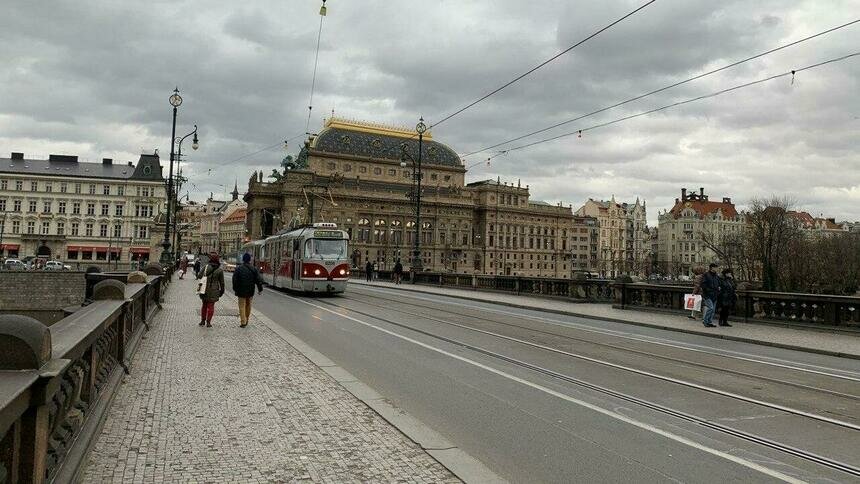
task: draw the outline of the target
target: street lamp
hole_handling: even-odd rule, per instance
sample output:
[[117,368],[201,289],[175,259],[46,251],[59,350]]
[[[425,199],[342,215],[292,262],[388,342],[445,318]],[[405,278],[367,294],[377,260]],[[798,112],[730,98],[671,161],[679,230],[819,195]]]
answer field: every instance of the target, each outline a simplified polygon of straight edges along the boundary
[[178,86],[169,98],[169,102],[173,109],[171,144],[168,184],[167,191],[167,210],[165,222],[165,229],[164,238],[162,244],[163,250],[160,259],[162,266],[166,266],[172,264],[174,259],[170,250],[171,246],[170,237],[171,207],[171,201],[173,190],[173,164],[175,156],[176,120],[178,107],[182,104],[182,97],[179,95]]
[[423,145],[423,135],[427,128],[422,116],[416,126],[416,131],[418,134],[418,155],[417,162],[407,151],[407,143],[401,144],[401,168],[406,166],[405,159],[408,158],[413,162],[413,179],[417,185],[417,189],[415,193],[416,203],[416,214],[415,233],[413,253],[413,258],[411,264],[411,269],[415,271],[421,271],[422,265],[420,246],[420,237],[421,223],[420,219],[421,201],[421,183],[422,175],[421,168]]
[[175,138],[174,140],[178,145],[176,159],[177,157],[177,184],[175,197],[172,193],[171,198],[174,204],[173,226],[174,236],[173,246],[177,251],[179,250],[178,243],[177,223],[179,199],[178,194],[181,189],[182,181],[180,165],[182,153],[181,152],[182,142],[188,137],[193,135],[192,144],[192,149],[196,151],[199,147],[199,141],[197,135],[197,124],[194,125],[194,130],[185,135],[180,138]]

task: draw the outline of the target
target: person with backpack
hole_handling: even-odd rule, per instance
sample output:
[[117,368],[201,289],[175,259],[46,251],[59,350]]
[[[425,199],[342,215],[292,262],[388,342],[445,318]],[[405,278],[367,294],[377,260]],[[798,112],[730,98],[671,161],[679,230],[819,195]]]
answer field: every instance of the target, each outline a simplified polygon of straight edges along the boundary
[[246,327],[251,313],[252,297],[253,299],[255,286],[260,294],[263,292],[262,279],[258,271],[251,263],[251,254],[245,253],[242,257],[242,264],[236,267],[233,273],[232,280],[233,290],[238,299],[239,305],[240,328]]
[[394,279],[395,284],[401,284],[403,271],[403,265],[398,257],[395,264],[393,269]]
[[718,264],[711,263],[707,272],[703,273],[701,284],[703,322],[704,327],[716,327],[712,322],[720,292],[720,279],[717,273]]
[[209,255],[209,263],[198,273],[197,278],[201,280],[205,278],[205,282],[201,281],[201,285],[199,294],[202,302],[200,326],[212,327],[211,321],[214,316],[214,307],[216,303],[224,293],[225,288],[223,268],[221,268],[219,256],[217,252],[213,251]]

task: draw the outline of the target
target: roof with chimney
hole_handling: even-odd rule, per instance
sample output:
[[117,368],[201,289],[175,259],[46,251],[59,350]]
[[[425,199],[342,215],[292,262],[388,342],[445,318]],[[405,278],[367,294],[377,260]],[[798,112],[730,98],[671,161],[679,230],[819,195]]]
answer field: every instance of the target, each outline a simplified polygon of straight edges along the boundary
[[844,224],[836,223],[835,218],[814,217],[806,211],[787,211],[786,213],[799,222],[804,229],[815,230],[827,230],[844,231],[848,229]]
[[724,218],[736,218],[738,213],[730,198],[724,197],[721,202],[714,201],[710,201],[708,196],[704,192],[704,188],[700,188],[699,194],[692,190],[689,194],[686,189],[682,189],[681,199],[676,199],[675,204],[669,212],[676,218],[680,217],[681,212],[685,209],[689,208],[695,211],[700,218],[717,213],[721,213]]
[[158,154],[141,154],[138,162],[116,163],[110,158],[104,158],[101,163],[85,162],[80,162],[77,156],[51,154],[47,160],[25,158],[24,154],[13,152],[9,158],[0,158],[0,173],[26,175],[111,179],[127,180],[156,181],[163,182],[162,168]]

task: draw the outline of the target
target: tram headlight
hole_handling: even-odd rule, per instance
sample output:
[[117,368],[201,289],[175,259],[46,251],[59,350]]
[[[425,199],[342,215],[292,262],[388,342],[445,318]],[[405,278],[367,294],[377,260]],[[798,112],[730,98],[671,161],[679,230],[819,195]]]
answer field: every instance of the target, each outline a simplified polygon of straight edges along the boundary
[[346,270],[344,269],[340,269],[339,273],[340,275],[344,275],[346,274]]
[[321,272],[319,269],[315,269],[314,272],[315,275],[319,276]]

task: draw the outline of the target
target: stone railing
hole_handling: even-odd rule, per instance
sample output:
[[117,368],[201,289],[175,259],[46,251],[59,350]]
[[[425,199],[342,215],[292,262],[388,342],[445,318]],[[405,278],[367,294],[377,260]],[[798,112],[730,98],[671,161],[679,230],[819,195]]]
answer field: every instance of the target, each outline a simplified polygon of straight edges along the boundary
[[[477,275],[460,273],[417,272],[413,274],[404,273],[403,278],[404,282],[410,281],[413,276],[417,284],[487,291],[504,292],[513,294],[543,296],[564,298],[578,301],[599,302],[612,302],[614,297],[611,281],[603,279],[559,279],[513,276],[487,275]],[[382,280],[391,280],[391,271],[377,271],[377,279]],[[353,276],[364,278],[364,271],[353,271]]]
[[[739,290],[737,303],[734,313],[734,318],[749,321],[776,322],[790,324],[800,324],[832,328],[860,329],[860,297],[793,293],[783,293],[749,290]],[[659,285],[636,283],[616,283],[614,307],[624,309],[660,310],[683,312],[684,295],[692,292],[692,287]]]
[[154,264],[144,272],[103,274],[87,274],[88,282],[92,282],[91,302],[48,328],[34,319],[18,315],[0,315],[0,458],[0,483],[73,482],[87,450],[103,419],[123,373],[128,373],[128,362],[154,313],[159,308],[170,279]]

